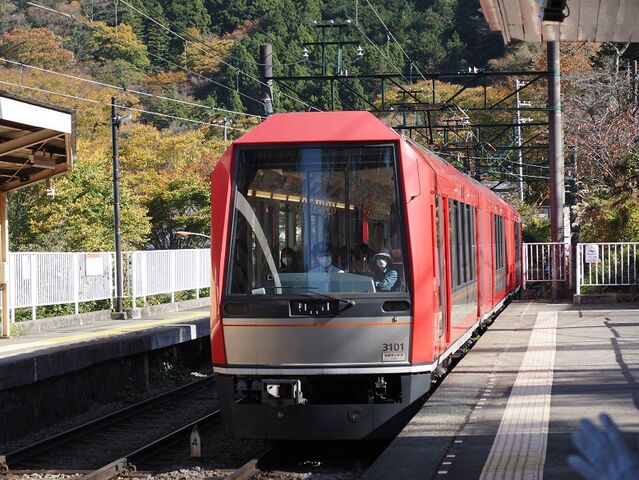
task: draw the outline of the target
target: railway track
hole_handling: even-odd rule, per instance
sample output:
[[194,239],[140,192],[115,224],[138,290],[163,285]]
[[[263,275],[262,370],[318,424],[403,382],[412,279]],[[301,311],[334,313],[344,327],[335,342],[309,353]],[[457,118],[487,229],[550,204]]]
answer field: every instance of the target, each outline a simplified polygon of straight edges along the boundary
[[[105,480],[114,478],[121,475],[135,476],[136,469],[138,464],[148,458],[157,454],[167,447],[183,438],[187,438],[191,433],[196,424],[200,430],[208,427],[219,420],[221,411],[218,409],[184,426],[177,429],[161,438],[157,439],[130,453],[94,471],[86,473],[81,477],[81,480]],[[148,474],[140,472],[140,476],[145,476]]]
[[195,424],[206,426],[216,421],[220,414],[218,409],[213,408],[214,382],[211,376],[148,399],[25,447],[8,453],[0,458],[0,472],[18,474],[33,472],[84,473],[86,478],[110,478],[109,473],[116,474],[142,460],[191,430]]

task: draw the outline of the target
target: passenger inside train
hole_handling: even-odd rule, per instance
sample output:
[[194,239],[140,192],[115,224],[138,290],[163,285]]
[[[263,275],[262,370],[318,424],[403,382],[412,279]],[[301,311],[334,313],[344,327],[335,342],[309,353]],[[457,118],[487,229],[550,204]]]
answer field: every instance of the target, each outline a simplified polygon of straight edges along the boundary
[[369,246],[365,243],[360,243],[355,246],[351,251],[351,258],[350,271],[354,273],[358,273],[367,274],[371,273],[371,267],[369,264],[370,250]]
[[322,242],[315,245],[314,250],[314,255],[317,265],[308,272],[313,273],[344,273],[344,271],[333,264],[333,255],[334,251],[331,243]]
[[396,284],[398,279],[398,274],[395,270],[391,268],[391,256],[389,250],[383,249],[374,255],[375,265],[375,272],[374,277],[376,291],[388,292],[392,291]]
[[296,264],[295,259],[295,253],[292,247],[286,247],[281,250],[279,273],[291,273],[299,271]]

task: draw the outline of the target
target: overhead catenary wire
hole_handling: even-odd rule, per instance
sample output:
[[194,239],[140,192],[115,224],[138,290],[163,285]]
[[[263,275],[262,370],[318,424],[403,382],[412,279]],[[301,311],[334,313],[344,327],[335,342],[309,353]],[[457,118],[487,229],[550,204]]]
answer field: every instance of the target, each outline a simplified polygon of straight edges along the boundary
[[[503,175],[507,175],[518,178],[519,174],[507,170],[501,163],[505,161],[511,163],[517,164],[517,162],[513,162],[504,156],[494,157],[490,156],[488,157],[464,156],[464,159],[471,160],[486,160],[490,161],[492,167],[482,167],[482,173],[493,173]],[[438,151],[437,155],[445,157],[449,157],[453,160],[457,160],[457,154],[453,152],[446,152]],[[550,177],[538,175],[522,174],[523,177],[534,179],[542,179],[546,180]],[[539,165],[526,164],[523,166],[540,167]],[[495,170],[493,164],[497,164],[497,166],[501,170]],[[454,162],[450,161],[448,162],[452,164]]]
[[386,31],[387,35],[389,35],[392,40],[397,44],[403,54],[409,62],[410,65],[415,68],[418,73],[425,82],[427,80],[421,71],[413,61],[402,46],[397,40],[396,38],[385,23],[377,11],[374,7],[369,0],[365,0]]
[[[164,58],[152,52],[147,51],[147,54],[157,59],[165,62],[171,65],[198,77],[208,81],[218,86],[234,92],[238,93],[239,95],[263,105],[262,101],[247,94],[222,83],[216,81],[202,74]],[[42,6],[31,2],[26,2],[30,5],[47,11],[53,13],[59,14],[70,18],[74,20],[87,28],[91,28],[91,25],[88,25],[75,17],[75,16],[61,12],[52,8]],[[243,112],[235,112],[236,114],[250,116],[257,116]],[[173,99],[169,97],[165,97],[166,100],[173,101],[181,101],[178,99]],[[216,109],[214,107],[206,106],[202,105],[203,107]],[[141,94],[146,95],[146,92],[137,92]],[[234,111],[226,110],[230,113]],[[130,89],[126,89],[129,91],[134,91]],[[223,110],[225,109],[217,108],[219,110]],[[106,86],[112,86],[104,84]],[[195,104],[199,106],[200,104]]]
[[[250,99],[263,105],[262,101],[235,89],[193,71],[161,57],[151,52],[146,52],[150,55],[161,60],[174,65],[182,69],[207,80],[219,86],[238,93],[240,95]],[[190,39],[190,40],[178,34],[151,17],[140,11],[126,2],[122,2],[157,25],[168,31],[188,44],[200,43],[210,49],[211,47],[205,44],[198,39],[187,33],[185,33]],[[31,2],[26,2],[31,6],[68,17],[89,28],[92,27],[74,16],[60,11]],[[258,79],[256,79],[249,74],[234,66],[218,58],[222,63],[251,78],[263,83]],[[198,48],[209,56],[211,53]],[[245,60],[232,56],[229,57],[243,61]],[[252,115],[247,113],[238,112],[244,115]],[[290,97],[294,100],[301,102],[301,100]],[[169,100],[176,100],[174,99],[166,98]],[[149,8],[147,5],[145,8]],[[310,107],[309,105],[304,105]]]
[[[189,122],[202,125],[239,131],[246,132],[246,129],[231,127],[222,123],[215,123],[177,116],[121,104],[117,104],[117,107],[124,109],[155,116]],[[100,105],[105,106],[111,106],[111,103],[101,101],[61,92],[56,92],[51,90],[19,84],[2,80],[0,80],[0,84],[6,85],[14,87],[63,97]]]
[[[279,40],[274,39],[261,26],[252,19],[247,19],[252,23],[254,27],[264,34],[269,41],[273,44],[279,44],[279,46],[284,52],[289,53],[289,49],[283,48]],[[293,88],[284,84],[280,79],[279,85],[294,93],[299,97],[303,98],[307,102],[312,104],[317,110],[321,110],[319,107],[306,97],[305,97],[299,92]],[[289,63],[279,64],[273,64],[273,68],[277,67],[297,65],[303,63],[313,63],[318,65],[322,64],[307,60],[303,59],[304,60]],[[238,4],[237,7],[244,15],[248,17],[248,15],[244,9]],[[351,105],[345,104],[351,109],[353,109]],[[256,64],[261,66],[265,64],[260,63]]]
[[[226,89],[230,91],[238,93],[241,96],[263,105],[262,101],[256,98],[229,86],[216,81],[200,73],[194,71],[184,66],[162,57],[147,50],[147,54],[157,59],[165,62],[190,74],[207,81],[213,83],[213,84]],[[251,114],[243,113],[244,115],[257,116]]]
[[225,109],[197,103],[149,93],[126,87],[122,87],[104,82],[88,79],[74,75],[55,71],[0,57],[0,61],[18,66],[31,69],[49,74],[56,75],[71,79],[109,88],[128,93],[149,97],[181,104],[189,106],[231,114],[259,118],[263,118],[262,116]]
[[[223,64],[247,77],[257,82],[261,85],[267,86],[269,85],[258,78],[244,71],[238,67],[229,63],[217,56],[212,55],[210,51],[210,47],[194,37],[189,40],[149,15],[135,7],[125,0],[119,0],[128,7],[142,16],[183,41],[189,43],[202,52],[218,60]],[[283,93],[280,94],[302,104],[306,107],[316,109],[307,103],[299,99]],[[199,44],[204,45],[206,49],[198,45]]]
[[388,61],[395,70],[403,79],[406,83],[410,83],[402,71],[393,61],[387,54],[382,51],[380,47],[379,47],[374,43],[357,23],[353,22],[351,18],[346,14],[346,18],[353,24],[355,24],[356,27],[364,37],[378,52],[382,57]]
[[[444,155],[456,156],[458,154],[462,156],[466,159],[473,160],[482,160],[486,159],[491,160],[496,160],[506,162],[516,166],[520,165],[518,161],[511,160],[508,158],[503,156],[495,157],[488,154],[487,156],[465,155],[462,151],[456,152],[446,152],[440,151],[437,153]],[[523,162],[521,165],[526,167],[542,169],[549,169],[549,166],[527,163]],[[483,147],[482,150],[488,153]]]

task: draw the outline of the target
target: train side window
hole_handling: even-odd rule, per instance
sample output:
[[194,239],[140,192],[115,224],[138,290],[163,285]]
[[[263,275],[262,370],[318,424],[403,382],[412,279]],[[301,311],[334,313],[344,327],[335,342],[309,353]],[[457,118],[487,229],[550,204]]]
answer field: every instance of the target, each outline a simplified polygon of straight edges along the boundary
[[504,221],[503,217],[497,215],[493,215],[494,246],[495,266],[495,270],[500,270],[504,268],[505,253],[504,250],[505,245],[504,238]]
[[465,281],[467,283],[473,280],[472,267],[472,253],[471,255],[472,247],[471,235],[470,214],[470,206],[464,203],[464,215],[465,237],[465,257],[466,269],[465,267],[466,276]]
[[475,255],[476,255],[476,249],[475,236],[476,228],[474,207],[454,200],[449,200],[450,245],[451,255],[451,262],[452,284],[453,288],[463,285],[476,280],[477,270]]
[[452,200],[449,200],[449,220],[450,242],[451,266],[451,270],[452,284],[453,288],[457,286],[459,282],[458,274],[459,275],[457,256],[458,258],[457,250],[458,240],[457,235],[458,231],[457,226],[457,208],[456,201]]
[[467,246],[466,210],[466,207],[463,203],[459,203],[459,229],[460,235],[459,256],[461,260],[460,263],[460,284],[465,284],[468,280],[468,269]]

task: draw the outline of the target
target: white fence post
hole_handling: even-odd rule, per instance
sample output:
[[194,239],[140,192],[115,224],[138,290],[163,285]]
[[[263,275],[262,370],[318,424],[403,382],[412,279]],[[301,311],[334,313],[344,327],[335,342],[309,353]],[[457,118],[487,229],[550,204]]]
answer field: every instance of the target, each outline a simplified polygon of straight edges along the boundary
[[80,275],[79,258],[79,254],[72,254],[73,276],[73,288],[74,310],[76,315],[79,314],[79,291]]
[[176,275],[175,262],[175,250],[169,250],[170,266],[170,275],[171,303],[175,303],[175,279]]
[[580,296],[580,292],[582,281],[582,244],[578,242],[577,246],[576,259],[577,263],[576,268],[576,294]]
[[137,265],[137,252],[132,252],[128,255],[130,255],[130,261],[129,268],[130,270],[129,279],[131,287],[132,304],[132,308],[136,308],[136,302],[137,288],[136,284],[137,280],[137,271],[136,273]]
[[524,291],[526,288],[526,281],[528,273],[528,263],[527,259],[528,255],[528,245],[524,244],[522,249],[523,251],[523,286]]
[[200,250],[196,250],[194,255],[195,259],[195,268],[196,290],[196,299],[200,299],[200,269],[201,271],[200,262],[201,252]]
[[148,304],[147,300],[148,284],[147,280],[148,274],[147,265],[148,255],[142,253],[140,254],[142,261],[142,266],[141,270],[142,284],[144,304],[146,307]]
[[30,267],[31,275],[30,273],[31,287],[31,298],[32,316],[32,320],[35,320],[37,316],[37,295],[38,283],[37,254],[34,253],[30,255]]

